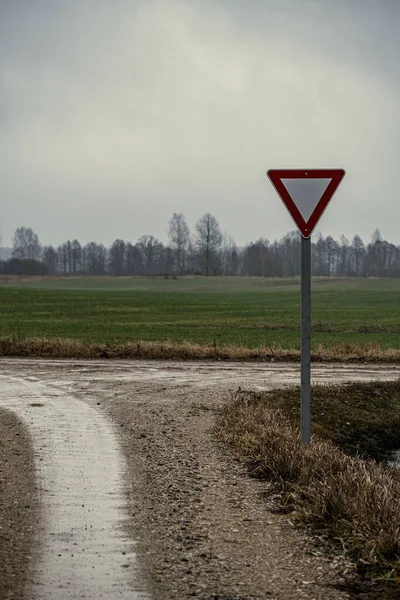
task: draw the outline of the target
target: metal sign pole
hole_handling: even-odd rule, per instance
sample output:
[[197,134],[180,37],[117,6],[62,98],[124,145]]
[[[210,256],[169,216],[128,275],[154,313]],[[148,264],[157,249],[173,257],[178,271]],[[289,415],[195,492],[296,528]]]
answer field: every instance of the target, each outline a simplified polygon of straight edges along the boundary
[[292,217],[302,235],[301,244],[301,417],[300,422],[302,443],[310,444],[310,372],[311,292],[311,234],[339,185],[345,175],[344,169],[269,169],[267,175]]
[[303,443],[310,444],[310,364],[311,342],[311,237],[306,238],[302,237],[301,240],[301,438]]

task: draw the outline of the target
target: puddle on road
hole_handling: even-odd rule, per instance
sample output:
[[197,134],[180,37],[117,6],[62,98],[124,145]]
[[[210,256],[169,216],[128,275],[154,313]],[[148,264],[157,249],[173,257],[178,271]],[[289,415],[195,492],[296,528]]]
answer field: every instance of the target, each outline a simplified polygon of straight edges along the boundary
[[13,411],[28,425],[33,439],[38,470],[43,521],[39,534],[42,542],[35,557],[36,567],[27,597],[37,600],[54,600],[84,598],[91,600],[119,598],[133,600],[144,600],[147,596],[138,584],[133,589],[131,585],[137,569],[134,545],[123,532],[125,498],[122,475],[124,465],[113,430],[103,416],[88,405],[72,397],[50,394],[45,385],[1,375],[0,405]]

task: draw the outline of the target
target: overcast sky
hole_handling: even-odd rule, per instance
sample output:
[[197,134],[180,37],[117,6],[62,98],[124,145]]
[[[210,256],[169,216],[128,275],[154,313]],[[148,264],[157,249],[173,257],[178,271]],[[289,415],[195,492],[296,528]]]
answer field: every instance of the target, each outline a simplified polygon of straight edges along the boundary
[[108,244],[118,237],[135,242],[141,234],[152,234],[166,242],[167,224],[173,212],[183,212],[191,229],[200,215],[210,211],[239,245],[263,236],[273,241],[295,227],[264,173],[270,168],[310,167],[340,167],[346,169],[346,177],[319,224],[319,232],[335,236],[360,234],[367,242],[377,226],[387,240],[400,244],[399,176],[400,166],[400,0],[0,0],[0,226],[4,245],[10,245],[16,226],[31,226],[46,245],[77,238],[83,243],[94,240]]

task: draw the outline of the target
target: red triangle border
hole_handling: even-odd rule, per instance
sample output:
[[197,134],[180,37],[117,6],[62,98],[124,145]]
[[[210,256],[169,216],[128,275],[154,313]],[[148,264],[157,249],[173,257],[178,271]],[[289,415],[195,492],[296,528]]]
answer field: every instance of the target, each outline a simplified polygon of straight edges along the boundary
[[[292,217],[304,238],[310,237],[314,229],[342,180],[345,174],[345,169],[270,169],[267,173],[270,180]],[[303,218],[281,179],[314,179],[316,178],[332,179],[331,180],[309,219],[307,223]]]

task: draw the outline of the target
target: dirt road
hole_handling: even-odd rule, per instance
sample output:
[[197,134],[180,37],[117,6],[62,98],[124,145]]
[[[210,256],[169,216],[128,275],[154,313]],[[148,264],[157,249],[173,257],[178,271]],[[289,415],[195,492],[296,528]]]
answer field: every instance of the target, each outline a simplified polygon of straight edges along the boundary
[[[265,485],[248,479],[241,466],[211,438],[215,412],[240,385],[242,389],[265,389],[299,383],[299,365],[282,364],[214,363],[63,361],[11,359],[0,362],[0,406],[13,410],[27,423],[33,436],[44,518],[40,534],[40,545],[26,598],[146,598],[145,594],[158,600],[196,597],[206,599],[258,598],[335,600],[347,598],[347,594],[330,586],[340,581],[346,565],[340,560],[326,558],[305,533],[294,529],[287,518],[273,513],[264,497]],[[352,380],[395,379],[400,376],[400,368],[395,366],[349,365],[312,365],[314,383],[343,382]]]
[[[95,384],[102,381],[122,383],[133,382],[169,382],[174,385],[189,384],[199,388],[221,387],[227,389],[250,386],[254,389],[268,389],[284,385],[297,385],[300,381],[300,364],[279,362],[247,363],[194,361],[190,362],[162,361],[97,361],[26,359],[3,359],[0,363],[0,373],[13,376],[36,377],[45,382],[58,383],[62,388],[69,387],[74,388],[80,383]],[[395,365],[351,364],[336,363],[322,364],[314,363],[312,367],[312,383],[317,384],[352,381],[391,380],[400,377],[400,366]]]
[[134,592],[128,570],[134,571],[136,558],[131,540],[122,533],[123,520],[126,516],[121,508],[125,503],[126,485],[123,481],[122,472],[125,467],[113,430],[105,418],[87,404],[65,393],[39,383],[35,377],[16,377],[0,374],[0,406],[11,411],[27,424],[33,439],[35,461],[39,478],[40,501],[43,518],[38,533],[39,548],[34,557],[34,566],[29,583],[28,597],[37,600],[51,600],[61,598],[84,598],[96,600],[101,597],[138,599],[146,596]]

